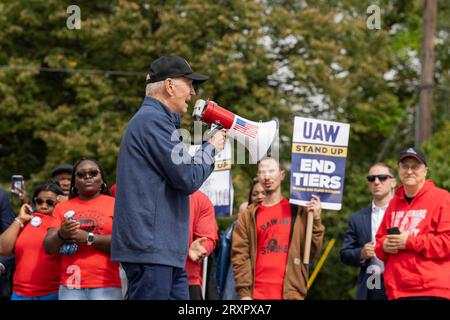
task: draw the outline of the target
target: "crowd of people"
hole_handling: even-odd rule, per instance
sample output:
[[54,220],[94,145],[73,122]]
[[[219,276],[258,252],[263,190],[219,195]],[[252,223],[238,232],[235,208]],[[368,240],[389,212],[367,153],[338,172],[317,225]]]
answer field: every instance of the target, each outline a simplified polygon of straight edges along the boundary
[[[256,176],[251,186],[247,202],[242,204],[235,220],[219,239],[213,205],[206,195],[198,190],[214,169],[215,155],[225,147],[226,131],[219,130],[205,141],[194,156],[190,156],[178,132],[181,116],[187,112],[188,102],[197,93],[193,87],[207,81],[207,76],[193,72],[187,61],[178,56],[164,56],[152,62],[147,78],[146,93],[142,106],[130,121],[122,139],[118,158],[116,184],[109,188],[105,171],[96,159],[82,158],[73,165],[62,164],[51,171],[51,182],[36,187],[30,200],[24,195],[20,196],[23,203],[16,217],[6,191],[0,189],[0,284],[3,295],[15,300],[201,300],[206,298],[204,283],[211,280],[220,299],[265,300],[303,300],[307,296],[309,271],[303,257],[309,252],[308,260],[317,257],[321,250],[325,232],[323,223],[320,197],[313,194],[307,206],[292,205],[282,194],[281,185],[287,174],[277,159],[268,157],[258,161]],[[419,149],[409,148],[398,157],[398,169],[401,186],[394,192],[397,182],[392,169],[384,163],[377,163],[369,168],[367,179],[373,197],[371,206],[352,214],[340,254],[343,263],[360,268],[356,299],[450,299],[450,196],[448,191],[436,187],[432,181],[426,178],[428,170],[425,156]],[[204,278],[202,262],[209,256],[209,266],[218,266]],[[307,219],[312,216],[311,247],[307,249]]]

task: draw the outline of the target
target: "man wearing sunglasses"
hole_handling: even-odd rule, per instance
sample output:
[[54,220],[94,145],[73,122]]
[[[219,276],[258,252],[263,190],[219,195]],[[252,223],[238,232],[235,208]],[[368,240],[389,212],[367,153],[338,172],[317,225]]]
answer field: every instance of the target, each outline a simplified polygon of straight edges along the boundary
[[132,300],[146,300],[189,299],[188,284],[185,266],[188,251],[189,229],[189,195],[198,190],[214,169],[214,154],[223,150],[225,139],[225,132],[218,132],[202,145],[193,158],[190,156],[180,137],[180,117],[187,112],[189,102],[196,93],[194,85],[204,83],[209,77],[194,72],[186,60],[177,56],[164,56],[152,61],[147,79],[146,94],[142,106],[129,123],[121,143],[117,166],[117,187],[113,227],[111,251],[113,261],[121,262],[129,280],[128,287],[128,297]]
[[402,185],[396,192],[387,210],[376,236],[375,254],[386,264],[384,275],[387,296],[390,300],[395,299],[450,299],[450,193],[446,190],[436,187],[431,179],[426,179],[428,168],[425,156],[421,150],[414,148],[408,148],[400,154],[398,162],[399,175]]
[[361,300],[387,300],[385,292],[382,273],[384,268],[383,262],[377,258],[374,251],[375,243],[375,235],[390,201],[393,195],[393,191],[396,185],[396,181],[392,169],[387,165],[383,163],[376,163],[370,167],[367,178],[369,191],[372,193],[372,202],[370,206],[352,214],[349,220],[349,224],[340,253],[341,260],[345,265],[360,267],[360,271],[357,283],[356,299]]

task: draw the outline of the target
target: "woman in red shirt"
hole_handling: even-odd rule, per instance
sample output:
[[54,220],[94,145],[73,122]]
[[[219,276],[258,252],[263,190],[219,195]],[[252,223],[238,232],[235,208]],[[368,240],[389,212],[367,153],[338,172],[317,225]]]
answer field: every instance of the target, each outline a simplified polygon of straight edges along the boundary
[[[114,198],[110,197],[104,171],[99,163],[95,159],[83,158],[74,165],[71,181],[71,188],[68,200],[58,205],[54,211],[55,223],[50,227],[44,240],[44,247],[47,253],[61,253],[61,278],[59,290],[59,300],[123,300],[119,272],[119,264],[111,261],[110,256],[110,249],[114,207]],[[73,249],[66,250],[68,245],[75,245]]]
[[12,224],[0,237],[1,250],[0,255],[10,255],[15,254],[16,268],[13,279],[13,293],[10,300],[58,300],[58,291],[60,279],[60,267],[61,263],[59,255],[47,255],[44,250],[43,244],[43,240],[47,232],[47,228],[52,224],[55,219],[52,214],[57,201],[58,195],[63,195],[63,191],[54,183],[48,183],[37,187],[34,193],[32,200],[36,211],[32,213],[32,207],[25,203],[21,208],[18,216]]

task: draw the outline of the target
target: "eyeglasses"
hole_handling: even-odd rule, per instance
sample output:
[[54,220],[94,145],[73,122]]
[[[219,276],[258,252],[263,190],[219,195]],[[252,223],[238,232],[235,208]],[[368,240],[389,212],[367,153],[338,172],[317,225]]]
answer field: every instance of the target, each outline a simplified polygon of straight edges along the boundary
[[77,178],[82,179],[88,178],[87,177],[88,175],[93,178],[94,178],[100,173],[99,170],[93,169],[95,170],[91,170],[82,172],[76,172],[76,174]]
[[402,163],[401,162],[399,166],[400,168],[401,169],[405,171],[409,171],[410,168],[413,171],[418,171],[422,166],[422,164],[417,164],[410,166],[406,165]]
[[37,205],[41,205],[45,203],[44,202],[49,206],[53,207],[54,206],[55,206],[56,201],[49,199],[43,200],[45,199],[39,198],[35,198],[34,200]]
[[388,179],[393,178],[392,176],[388,175],[368,175],[367,177],[367,181],[370,182],[374,182],[377,177],[379,181],[382,182],[386,181]]

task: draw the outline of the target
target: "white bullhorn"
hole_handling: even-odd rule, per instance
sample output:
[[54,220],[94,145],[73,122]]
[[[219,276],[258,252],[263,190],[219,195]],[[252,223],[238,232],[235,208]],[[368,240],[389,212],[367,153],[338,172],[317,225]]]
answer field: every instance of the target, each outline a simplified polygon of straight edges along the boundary
[[198,120],[205,124],[212,126],[213,130],[219,130],[223,128],[227,129],[227,136],[237,141],[246,147],[254,161],[258,161],[267,154],[276,136],[278,127],[278,123],[275,119],[267,122],[254,122],[239,116],[221,107],[216,103],[212,101],[206,101],[200,99],[196,101],[193,113],[194,119]]

